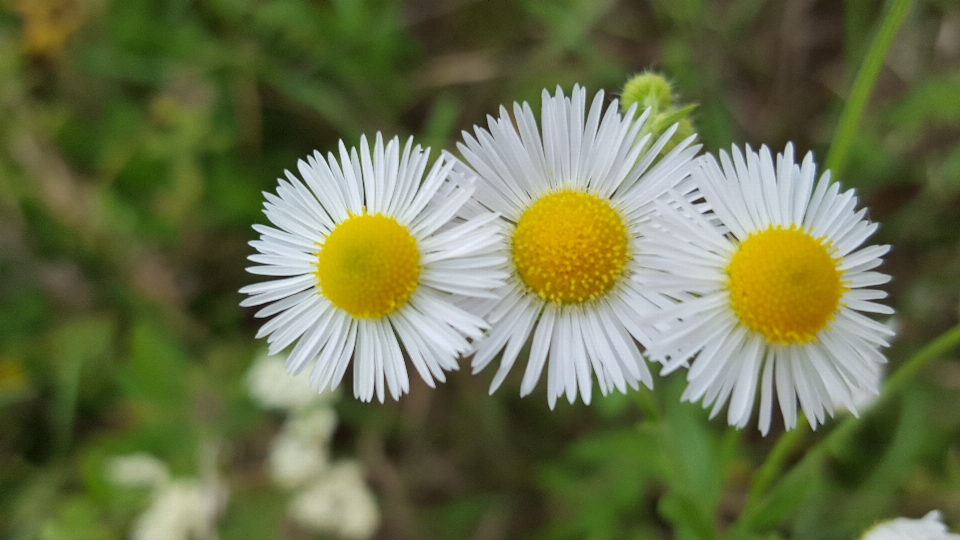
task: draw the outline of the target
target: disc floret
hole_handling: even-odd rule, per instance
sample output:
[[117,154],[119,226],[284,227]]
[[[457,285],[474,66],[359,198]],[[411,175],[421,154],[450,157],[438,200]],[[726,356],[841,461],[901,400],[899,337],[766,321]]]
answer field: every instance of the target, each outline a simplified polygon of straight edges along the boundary
[[352,215],[335,227],[326,238],[317,254],[316,272],[320,292],[335,306],[347,312],[355,318],[378,319],[395,311],[404,305],[417,286],[420,271],[419,252],[416,241],[406,228],[393,218],[380,214],[364,214]]
[[523,282],[541,298],[559,304],[581,303],[602,296],[620,279],[629,258],[628,234],[625,222],[609,201],[591,193],[570,189],[565,189],[544,195],[526,209],[519,219],[512,237],[512,254],[518,273]]
[[823,238],[815,238],[802,228],[794,225],[789,227],[771,226],[764,230],[750,234],[738,247],[727,268],[731,306],[744,325],[764,335],[768,342],[786,345],[808,343],[815,340],[817,333],[828,326],[840,307],[840,300],[846,289],[842,281],[843,273],[838,267],[838,260],[831,256],[831,244]]

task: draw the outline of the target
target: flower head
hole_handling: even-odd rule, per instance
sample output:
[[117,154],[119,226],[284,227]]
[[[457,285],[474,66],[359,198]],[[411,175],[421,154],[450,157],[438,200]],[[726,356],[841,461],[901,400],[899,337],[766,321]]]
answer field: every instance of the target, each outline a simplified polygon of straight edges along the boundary
[[353,358],[354,395],[367,402],[376,394],[382,403],[386,389],[395,400],[409,389],[404,351],[428,386],[445,379],[444,370],[457,369],[456,358],[470,349],[469,339],[478,339],[487,323],[461,306],[466,298],[491,296],[490,289],[502,285],[504,258],[488,253],[499,242],[500,228],[493,213],[477,213],[468,221],[457,216],[474,191],[468,180],[456,181],[449,176],[453,163],[440,157],[424,176],[429,154],[409,140],[402,149],[396,137],[385,145],[379,133],[372,149],[363,136],[359,149],[348,150],[341,141],[338,157],[331,153],[325,159],[318,152],[297,164],[303,181],[286,171],[286,179],[280,179],[276,194],[265,193],[264,213],[274,226],[253,226],[262,236],[250,244],[259,252],[249,258],[259,265],[248,268],[251,273],[276,278],[240,289],[249,296],[242,306],[266,305],[255,316],[272,318],[258,332],[258,337],[267,336],[270,354],[275,354],[296,342],[287,359],[287,371],[295,374],[314,361],[310,382],[321,390],[336,388]]
[[499,119],[489,118],[488,129],[477,127],[474,136],[464,132],[464,143],[458,146],[467,163],[457,165],[455,172],[477,175],[477,207],[503,215],[508,238],[502,250],[509,261],[510,279],[498,292],[499,299],[489,303],[490,334],[478,344],[472,365],[475,372],[482,370],[503,350],[491,392],[503,382],[532,333],[532,346],[521,386],[521,396],[531,393],[546,364],[549,406],[564,393],[572,404],[578,393],[590,403],[594,373],[603,393],[652,384],[652,377],[636,343],[650,344],[650,331],[638,324],[645,312],[666,299],[638,288],[629,278],[637,269],[638,243],[653,208],[651,202],[669,188],[690,192],[689,169],[698,146],[691,147],[692,136],[654,164],[656,158],[677,127],[668,130],[651,145],[651,136],[637,137],[649,117],[649,111],[634,122],[635,106],[622,116],[615,101],[605,107],[603,92],[598,93],[587,110],[586,92],[577,85],[569,98],[559,89],[554,97],[544,90],[540,129],[529,105],[513,104],[513,117],[502,106]]
[[[859,247],[878,227],[864,219],[865,210],[854,211],[857,201],[852,191],[841,192],[825,172],[816,182],[812,153],[797,166],[791,144],[775,162],[766,146],[758,154],[748,147],[745,155],[733,147],[732,157],[721,152],[720,164],[711,156],[703,157],[692,175],[706,203],[698,210],[679,193],[658,204],[658,226],[639,245],[649,256],[635,278],[641,285],[674,297],[676,304],[663,310],[656,321],[670,326],[649,352],[664,365],[664,373],[689,365],[684,399],[712,406],[714,416],[728,401],[728,423],[742,428],[750,418],[758,383],[760,388],[759,429],[766,434],[770,428],[774,389],[788,430],[797,424],[797,400],[813,428],[825,421],[825,411],[832,415],[835,400],[855,413],[852,393],[859,388],[877,394],[876,364],[886,362],[879,350],[893,331],[862,313],[893,313],[891,308],[873,302],[886,297],[886,293],[870,288],[888,282],[890,277],[873,271],[890,246]],[[713,213],[701,214],[702,208],[711,208]]]

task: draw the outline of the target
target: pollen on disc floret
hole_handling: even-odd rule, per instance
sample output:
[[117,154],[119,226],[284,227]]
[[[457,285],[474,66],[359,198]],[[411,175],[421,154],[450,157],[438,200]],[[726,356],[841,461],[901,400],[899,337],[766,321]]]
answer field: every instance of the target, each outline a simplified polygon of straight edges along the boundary
[[843,293],[848,290],[842,282],[842,272],[838,267],[838,260],[831,256],[829,242],[812,236],[800,227],[793,225],[789,227],[771,226],[764,230],[752,233],[740,244],[727,267],[731,306],[741,321],[750,328],[764,335],[768,342],[786,345],[808,343],[835,318]]
[[318,253],[316,274],[320,285],[319,291],[335,306],[358,318],[375,319],[391,313],[403,305],[416,288],[420,272],[419,255],[416,241],[406,228],[393,218],[379,214],[363,214],[351,216],[338,225],[326,238]]
[[627,228],[623,219],[608,201],[590,193],[569,189],[565,189],[542,196],[521,215],[512,237],[513,256],[518,273],[523,282],[541,298],[560,304],[583,302],[597,297],[608,291],[622,275],[629,257]]

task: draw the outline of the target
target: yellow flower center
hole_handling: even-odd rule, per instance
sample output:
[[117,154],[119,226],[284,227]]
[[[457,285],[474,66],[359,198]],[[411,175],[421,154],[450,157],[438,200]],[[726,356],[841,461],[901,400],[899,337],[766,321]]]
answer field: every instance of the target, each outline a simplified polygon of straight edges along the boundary
[[419,253],[416,241],[406,228],[393,218],[380,214],[370,215],[365,213],[360,215],[352,215],[335,227],[327,237],[317,254],[316,274],[320,285],[320,292],[335,306],[349,313],[355,318],[376,319],[388,314],[403,306],[412,292],[416,289],[420,272]]
[[813,237],[801,228],[792,225],[789,229],[771,226],[766,230],[752,234],[740,244],[727,268],[731,304],[742,323],[765,336],[768,342],[784,344],[801,344],[813,341],[817,333],[831,321],[840,306],[840,298],[847,289],[842,282],[842,272],[837,265],[838,260],[832,257],[830,243]]
[[588,193],[571,190],[563,190],[542,196],[521,215],[512,237],[512,252],[515,265],[522,281],[542,298],[557,303],[576,303],[596,298],[609,290],[622,275],[629,256],[627,228],[623,219],[611,205],[609,201]]

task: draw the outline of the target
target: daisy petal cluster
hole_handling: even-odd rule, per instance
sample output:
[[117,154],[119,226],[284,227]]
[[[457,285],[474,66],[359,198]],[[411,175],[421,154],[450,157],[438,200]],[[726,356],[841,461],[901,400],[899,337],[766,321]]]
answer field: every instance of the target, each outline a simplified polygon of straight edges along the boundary
[[410,390],[405,355],[428,385],[445,380],[444,371],[457,369],[456,359],[470,349],[469,339],[479,339],[488,323],[457,305],[460,296],[487,296],[505,277],[502,259],[488,251],[499,242],[500,228],[494,225],[495,213],[477,214],[467,221],[457,216],[475,188],[450,178],[453,162],[440,157],[426,173],[429,154],[409,140],[402,148],[397,137],[385,144],[379,133],[372,149],[364,136],[357,150],[339,146],[339,156],[315,154],[297,164],[301,179],[287,171],[275,194],[265,193],[264,213],[274,226],[254,225],[261,237],[250,244],[259,252],[249,258],[256,264],[247,271],[274,279],[242,288],[240,292],[249,295],[242,306],[264,306],[255,316],[271,319],[258,332],[258,337],[267,336],[270,354],[275,354],[296,342],[287,359],[287,371],[297,374],[312,362],[310,383],[322,389],[337,387],[352,359],[354,392],[362,401],[383,400],[386,391],[395,399]]
[[693,190],[687,176],[699,145],[691,146],[691,136],[654,164],[654,160],[675,131],[674,127],[650,144],[652,136],[636,137],[648,120],[649,110],[635,121],[635,106],[622,116],[615,101],[605,107],[603,91],[596,95],[588,109],[585,90],[577,86],[568,98],[559,88],[554,96],[543,91],[540,127],[529,104],[513,104],[513,116],[502,106],[499,118],[489,118],[487,128],[476,127],[473,135],[464,132],[464,143],[458,146],[466,162],[455,167],[464,174],[476,174],[476,200],[484,208],[502,215],[507,224],[507,255],[511,275],[488,314],[491,325],[488,337],[478,344],[472,363],[474,373],[484,369],[500,352],[500,365],[491,385],[491,392],[498,389],[532,334],[532,345],[521,385],[521,396],[531,393],[546,366],[548,401],[552,409],[557,398],[565,393],[571,404],[579,393],[586,404],[590,402],[594,374],[602,393],[652,384],[652,377],[637,345],[652,346],[651,330],[640,323],[644,315],[666,300],[638,286],[629,278],[638,271],[639,240],[654,208],[653,200],[670,188],[683,194]]
[[726,407],[728,424],[744,428],[759,400],[759,430],[768,434],[777,405],[789,430],[803,413],[814,429],[838,409],[855,413],[864,395],[876,395],[891,329],[872,317],[893,314],[878,287],[891,279],[876,270],[890,246],[864,244],[877,228],[857,206],[856,195],[831,182],[829,170],[818,177],[811,153],[797,164],[792,144],[775,157],[766,146],[697,157],[696,134],[681,138],[679,122],[695,105],[672,109],[665,117],[650,106],[637,116],[637,104],[648,101],[631,94],[625,112],[601,91],[588,102],[586,90],[576,85],[570,95],[543,91],[539,117],[528,103],[515,103],[462,137],[459,158],[444,151],[428,170],[429,150],[380,137],[349,150],[341,141],[338,155],[315,153],[298,164],[299,177],[287,171],[275,193],[265,193],[264,211],[272,226],[258,225],[250,272],[269,279],[243,288],[245,306],[262,306],[255,316],[269,319],[260,330],[272,355],[292,346],[285,369],[295,375],[311,364],[310,386],[335,389],[352,363],[354,394],[364,402],[409,392],[408,361],[430,387],[468,358],[476,374],[498,359],[489,392],[499,389],[518,362],[525,362],[519,394],[530,394],[544,375],[549,407],[561,397],[590,404],[595,380],[602,394],[653,385],[647,358],[661,364],[663,375],[685,368],[688,384],[682,399],[702,402],[715,416]]
[[817,179],[811,153],[797,165],[791,144],[774,159],[768,148],[721,153],[719,162],[711,156],[702,157],[692,175],[710,212],[703,214],[678,192],[658,203],[657,226],[640,244],[647,267],[634,278],[645,287],[675,297],[676,305],[661,311],[661,321],[670,321],[670,326],[648,352],[663,364],[664,373],[689,366],[683,400],[701,401],[716,415],[726,404],[728,423],[742,428],[749,420],[758,388],[760,392],[759,429],[766,434],[770,428],[774,393],[788,429],[797,424],[797,402],[814,430],[833,411],[835,401],[855,413],[854,391],[877,393],[876,365],[886,362],[881,350],[892,331],[864,313],[893,314],[890,308],[875,302],[887,294],[873,288],[889,281],[889,276],[874,271],[890,246],[862,246],[878,225],[865,219],[865,208],[855,212],[857,199],[852,191],[841,192],[838,184],[830,182],[829,170]]

